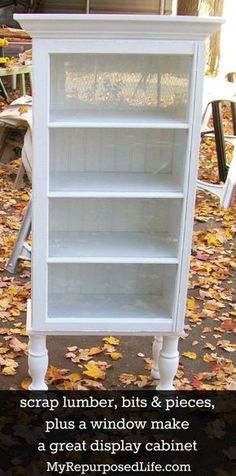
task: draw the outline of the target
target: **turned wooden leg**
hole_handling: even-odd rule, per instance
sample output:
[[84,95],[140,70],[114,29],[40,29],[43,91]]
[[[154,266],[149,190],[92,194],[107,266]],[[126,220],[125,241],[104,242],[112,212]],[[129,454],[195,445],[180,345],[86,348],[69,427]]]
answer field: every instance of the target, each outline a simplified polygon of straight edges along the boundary
[[179,359],[178,344],[179,336],[165,336],[163,339],[163,345],[160,354],[159,360],[160,382],[158,386],[157,385],[157,390],[175,390],[173,383],[174,378],[178,368]]
[[161,336],[155,336],[154,339],[152,348],[153,358],[153,368],[151,372],[151,376],[155,379],[160,379],[159,366],[159,362],[160,352],[162,348],[163,342],[163,337]]
[[48,354],[46,346],[46,336],[36,335],[31,335],[29,338],[29,358],[28,356],[29,374],[32,378],[32,382],[28,390],[47,390],[48,387],[45,383],[45,376],[47,371],[48,365]]

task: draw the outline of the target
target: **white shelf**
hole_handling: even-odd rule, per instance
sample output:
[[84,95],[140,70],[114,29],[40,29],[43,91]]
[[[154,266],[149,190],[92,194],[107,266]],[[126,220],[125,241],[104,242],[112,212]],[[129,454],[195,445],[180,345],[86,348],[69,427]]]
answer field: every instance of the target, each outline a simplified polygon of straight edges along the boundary
[[145,113],[141,111],[134,113],[114,111],[83,111],[79,112],[72,110],[61,110],[63,111],[52,110],[50,113],[49,127],[54,128],[75,128],[88,127],[95,128],[142,128],[165,128],[184,129],[188,129],[189,125],[188,122],[183,121],[173,117],[173,113],[164,111],[160,113],[152,112]]
[[183,193],[180,186],[176,181],[173,175],[165,173],[161,174],[142,173],[98,172],[89,172],[85,173],[77,172],[52,172],[50,178],[50,188],[49,197],[122,197],[156,197],[183,198]]
[[178,263],[177,252],[177,240],[172,238],[165,233],[153,234],[155,233],[116,232],[71,232],[54,232],[50,233],[48,262],[53,263],[74,263],[78,262],[97,263],[107,263],[111,262],[116,263],[161,263],[174,264]]
[[144,294],[69,294],[71,293],[63,294],[54,293],[49,295],[49,302],[48,315],[49,319],[55,319],[59,318],[70,319],[76,318],[77,319],[90,318],[93,322],[98,318],[110,318],[114,319],[125,318],[132,318],[135,320],[141,318],[150,319],[170,319],[171,317],[165,306],[163,298],[159,296]]

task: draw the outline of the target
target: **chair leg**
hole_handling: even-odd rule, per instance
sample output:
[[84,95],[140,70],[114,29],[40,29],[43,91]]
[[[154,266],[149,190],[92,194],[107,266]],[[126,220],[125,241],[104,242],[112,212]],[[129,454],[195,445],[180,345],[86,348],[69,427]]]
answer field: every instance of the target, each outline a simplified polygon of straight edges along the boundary
[[29,202],[19,233],[7,266],[7,271],[11,273],[15,273],[17,268],[18,262],[19,259],[30,260],[31,258],[31,249],[27,243],[27,240],[31,230],[31,202]]
[[18,189],[23,186],[23,178],[25,174],[25,168],[22,161],[21,160],[21,164],[18,170],[15,181],[14,182],[14,186],[17,190]]
[[8,99],[8,95],[4,85],[1,79],[0,80],[0,95],[2,95],[7,101]]
[[20,92],[22,96],[25,96],[26,92],[25,79],[25,74],[23,73],[21,74],[20,75]]
[[218,164],[219,175],[219,179],[224,182],[226,181],[227,173],[226,157],[225,148],[224,134],[223,127],[221,110],[220,105],[220,101],[213,101],[212,104],[212,111],[215,136],[216,147]]

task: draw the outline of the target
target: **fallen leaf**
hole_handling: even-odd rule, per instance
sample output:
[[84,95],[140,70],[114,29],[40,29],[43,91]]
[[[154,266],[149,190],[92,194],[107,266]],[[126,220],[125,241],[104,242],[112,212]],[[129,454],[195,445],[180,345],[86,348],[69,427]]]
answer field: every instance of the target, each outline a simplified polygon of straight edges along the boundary
[[68,374],[68,379],[72,382],[77,382],[81,379],[81,375],[80,373],[76,373],[76,372],[74,373]]
[[88,352],[88,355],[91,356],[99,354],[103,352],[103,349],[100,347],[91,347]]
[[6,376],[12,376],[16,374],[16,369],[14,367],[10,367],[11,366],[7,367],[4,367],[2,371],[2,374]]
[[204,348],[207,348],[213,351],[213,350],[217,349],[215,348],[217,347],[212,344],[208,342],[208,344],[207,342],[204,346]]
[[28,390],[31,383],[31,379],[30,378],[26,378],[21,382],[21,386],[24,390]]
[[19,114],[27,113],[29,109],[30,108],[26,105],[22,105],[20,107],[19,105],[18,111],[21,113]]
[[189,359],[194,360],[198,357],[197,356],[195,352],[186,352],[182,353],[183,356]]
[[68,374],[68,370],[64,369],[59,369],[53,366],[49,366],[46,376],[47,382],[50,384],[57,382],[63,381],[64,380],[68,380],[68,375],[65,374]]
[[85,364],[85,371],[83,371],[83,374],[95,380],[100,380],[98,379],[104,380],[106,376],[105,372],[98,366],[93,363],[89,362],[88,364]]
[[192,296],[188,298],[187,301],[187,306],[188,310],[192,311],[195,310],[199,308],[199,306],[194,297],[192,297]]
[[126,373],[121,373],[123,374],[119,375],[118,380],[122,383],[126,385],[128,385],[132,383],[133,382],[135,382],[136,378],[136,376],[132,374]]
[[79,348],[76,346],[70,346],[72,347],[67,347],[68,351],[70,352],[74,352]]
[[111,360],[118,360],[122,358],[123,357],[122,353],[117,352],[113,352],[108,355],[113,359]]
[[114,337],[110,336],[111,337],[106,337],[102,339],[106,344],[114,345],[115,346],[120,344],[120,340]]

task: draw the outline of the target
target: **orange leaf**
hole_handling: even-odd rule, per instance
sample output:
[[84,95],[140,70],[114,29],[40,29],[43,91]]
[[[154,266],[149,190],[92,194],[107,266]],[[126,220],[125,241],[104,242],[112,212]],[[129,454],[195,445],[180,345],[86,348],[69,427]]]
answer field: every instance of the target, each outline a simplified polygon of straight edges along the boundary
[[21,386],[24,390],[28,390],[31,383],[31,379],[30,378],[26,378],[21,382]]
[[103,349],[100,347],[91,347],[88,352],[88,355],[95,355],[99,354],[103,352]]

